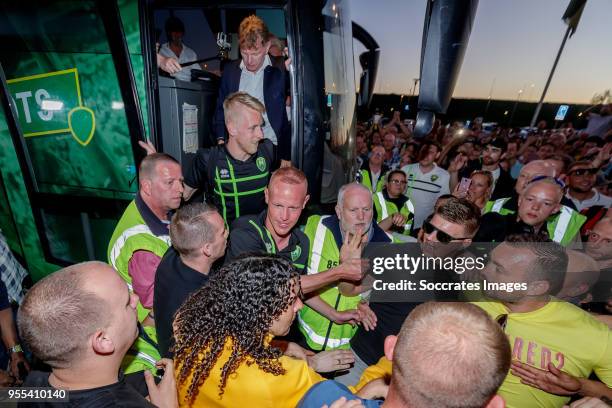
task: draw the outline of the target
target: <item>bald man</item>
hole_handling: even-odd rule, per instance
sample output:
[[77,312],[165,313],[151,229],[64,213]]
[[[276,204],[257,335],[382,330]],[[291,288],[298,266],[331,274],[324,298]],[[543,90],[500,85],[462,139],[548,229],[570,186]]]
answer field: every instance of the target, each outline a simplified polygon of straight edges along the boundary
[[552,177],[545,176],[541,178],[537,177],[525,185],[518,199],[518,208],[516,213],[508,213],[504,215],[496,212],[490,212],[484,215],[481,220],[481,226],[474,240],[476,242],[502,242],[507,235],[519,233],[539,234],[564,246],[580,240],[579,230],[587,218],[575,211],[561,205],[561,200],[563,196],[564,186],[560,181]]

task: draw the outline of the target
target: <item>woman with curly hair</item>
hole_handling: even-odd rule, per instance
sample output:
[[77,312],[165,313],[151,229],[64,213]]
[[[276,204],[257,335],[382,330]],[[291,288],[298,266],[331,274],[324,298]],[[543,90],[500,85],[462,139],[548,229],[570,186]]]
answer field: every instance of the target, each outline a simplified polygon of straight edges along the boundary
[[244,404],[255,407],[294,407],[310,387],[323,379],[309,367],[306,361],[282,355],[281,350],[269,344],[273,337],[287,334],[297,311],[302,307],[301,294],[298,273],[289,262],[278,257],[262,256],[250,256],[226,265],[209,284],[193,294],[178,311],[174,323],[176,373],[180,406],[236,407]]

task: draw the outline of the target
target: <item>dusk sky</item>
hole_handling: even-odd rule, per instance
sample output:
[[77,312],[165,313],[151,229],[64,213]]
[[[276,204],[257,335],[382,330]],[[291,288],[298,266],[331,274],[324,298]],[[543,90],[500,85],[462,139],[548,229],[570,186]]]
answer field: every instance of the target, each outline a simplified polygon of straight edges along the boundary
[[[480,0],[474,24],[453,97],[488,98],[493,83],[492,99],[515,99],[522,88],[521,101],[538,101],[567,27],[561,18],[570,0]],[[381,47],[381,56],[375,93],[410,94],[413,87],[413,78],[418,78],[422,32],[426,5],[426,0],[350,0],[352,19],[372,34]],[[577,30],[567,42],[545,100],[555,102],[589,103],[594,94],[612,88],[612,0],[588,0]],[[365,48],[355,41],[355,54],[360,54]]]

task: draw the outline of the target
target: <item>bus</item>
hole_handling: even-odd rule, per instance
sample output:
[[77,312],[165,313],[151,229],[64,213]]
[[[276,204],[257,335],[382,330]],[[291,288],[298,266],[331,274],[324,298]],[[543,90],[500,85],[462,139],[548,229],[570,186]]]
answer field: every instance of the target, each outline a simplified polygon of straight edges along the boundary
[[[224,58],[238,58],[237,29],[242,18],[256,13],[277,37],[286,39],[292,61],[290,67],[290,117],[292,133],[292,163],[307,174],[312,203],[321,203],[335,196],[338,186],[354,178],[355,122],[357,108],[367,109],[375,85],[380,45],[363,29],[350,20],[350,0],[269,0],[265,1],[179,0],[31,0],[22,2],[10,1],[0,3],[0,101],[0,228],[14,253],[24,262],[34,282],[63,266],[89,260],[106,260],[107,245],[119,217],[137,192],[137,167],[145,153],[137,143],[146,140],[186,164],[196,148],[212,145],[211,122]],[[437,113],[446,111],[469,36],[478,1],[428,0],[421,61],[421,88],[415,134],[424,134]],[[186,26],[184,43],[197,51],[203,67],[188,83],[162,74],[156,63],[156,44],[165,41],[164,22],[170,15],[180,18]],[[359,57],[362,68],[358,91],[356,87],[353,44],[354,37],[367,48]]]

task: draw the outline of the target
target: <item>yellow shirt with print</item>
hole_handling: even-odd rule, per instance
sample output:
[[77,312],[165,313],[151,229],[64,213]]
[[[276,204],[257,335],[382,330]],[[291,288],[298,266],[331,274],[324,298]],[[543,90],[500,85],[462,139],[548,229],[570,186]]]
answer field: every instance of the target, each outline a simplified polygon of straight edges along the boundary
[[183,385],[178,382],[178,376],[181,366],[180,362],[176,362],[175,373],[177,384],[180,407],[260,407],[295,407],[312,385],[325,380],[308,366],[306,361],[285,356],[281,356],[279,360],[286,373],[278,376],[265,372],[255,363],[249,364],[243,362],[234,373],[229,376],[222,396],[219,398],[219,385],[221,381],[221,370],[231,355],[231,341],[227,340],[222,353],[204,383],[200,386],[198,394],[192,403],[188,403],[185,398],[194,373],[190,373]]
[[[586,378],[593,372],[608,386],[612,385],[612,339],[609,328],[581,309],[569,303],[555,299],[536,311],[523,313],[509,313],[508,309],[500,302],[473,302],[484,310],[496,321],[502,314],[509,314],[504,330],[509,338],[512,351],[512,358],[540,369],[547,369],[548,362],[552,362],[559,369],[575,377]],[[508,408],[562,407],[570,398],[554,395],[521,383],[519,378],[509,373],[498,392],[504,399]]]

